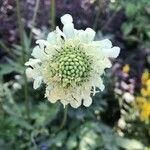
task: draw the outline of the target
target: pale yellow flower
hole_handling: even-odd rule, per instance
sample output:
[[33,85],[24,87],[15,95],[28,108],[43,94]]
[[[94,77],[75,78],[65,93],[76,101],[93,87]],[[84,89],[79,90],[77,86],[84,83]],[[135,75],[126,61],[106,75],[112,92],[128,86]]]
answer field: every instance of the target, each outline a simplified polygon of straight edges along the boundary
[[55,31],[49,33],[47,39],[48,40],[37,40],[37,45],[33,50],[32,54],[31,54],[34,58],[31,59],[24,65],[29,66],[26,70],[27,76],[28,76],[34,79],[34,89],[38,88],[43,81],[46,85],[46,90],[45,95],[50,102],[54,103],[59,100],[65,106],[68,104],[75,108],[79,107],[83,102],[83,105],[87,107],[91,105],[92,102],[91,93],[94,95],[100,90],[104,90],[103,79],[102,81],[101,75],[103,75],[105,69],[111,67],[111,63],[109,57],[115,58],[119,55],[120,49],[119,47],[112,47],[111,41],[107,39],[100,41],[94,41],[95,31],[88,27],[85,31],[83,30],[78,30],[74,29],[73,19],[71,15],[67,14],[61,17],[61,21],[63,25],[63,32],[57,26]]

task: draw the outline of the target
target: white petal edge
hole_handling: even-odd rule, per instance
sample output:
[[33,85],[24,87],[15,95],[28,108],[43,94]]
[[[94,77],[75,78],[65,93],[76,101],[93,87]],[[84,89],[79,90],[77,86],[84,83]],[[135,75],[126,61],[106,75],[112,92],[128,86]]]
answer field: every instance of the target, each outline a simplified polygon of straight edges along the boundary
[[61,17],[61,21],[64,26],[63,27],[63,33],[67,36],[65,37],[70,38],[74,37],[75,33],[74,35],[74,24],[72,23],[73,21],[73,19],[71,15],[69,14],[65,14],[65,15]]
[[105,39],[100,41],[95,41],[91,42],[98,48],[101,49],[105,48],[106,49],[112,48],[112,43],[109,39]]
[[102,49],[102,52],[105,57],[109,57],[114,58],[118,57],[118,56],[120,52],[120,48],[115,46],[116,47],[114,47],[110,49]]
[[47,37],[47,41],[51,44],[57,44],[57,40],[56,33],[54,32],[50,32]]
[[33,48],[33,52],[31,54],[33,57],[38,59],[43,60],[46,58],[46,53],[44,52],[44,48],[42,49],[38,46],[37,46]]
[[56,34],[58,34],[58,36],[62,37],[61,36],[65,39],[66,37],[66,35],[60,30],[58,26],[56,28]]
[[62,24],[66,24],[74,22],[73,21],[73,19],[71,15],[70,14],[66,14],[62,16],[61,19]]
[[85,31],[85,38],[86,42],[90,42],[93,41],[96,33],[93,29],[89,28],[88,27]]
[[87,107],[89,107],[92,103],[92,98],[89,96],[85,97],[85,98],[83,102],[83,105]]
[[36,44],[39,44],[41,50],[44,50],[45,46],[47,46],[49,44],[48,41],[44,40],[38,40],[37,39]]
[[39,59],[34,59],[30,58],[29,61],[28,60],[25,64],[25,66],[33,66],[41,62],[41,60]]
[[43,77],[39,76],[37,77],[36,77],[33,84],[33,88],[35,89],[39,88],[42,82],[42,78]]
[[69,24],[64,24],[63,31],[63,32],[66,36],[66,38],[73,38],[75,34],[74,33],[74,24],[72,23],[67,23]]
[[26,74],[28,78],[33,78],[34,77],[34,73],[33,69],[29,68],[28,67],[25,71]]
[[85,43],[92,42],[94,39],[96,33],[93,29],[89,28],[88,27],[85,31],[83,30],[78,30],[74,29],[75,36],[79,38],[81,42]]
[[79,108],[77,107],[81,106],[81,100],[73,100],[73,98],[70,102],[70,105],[74,108]]

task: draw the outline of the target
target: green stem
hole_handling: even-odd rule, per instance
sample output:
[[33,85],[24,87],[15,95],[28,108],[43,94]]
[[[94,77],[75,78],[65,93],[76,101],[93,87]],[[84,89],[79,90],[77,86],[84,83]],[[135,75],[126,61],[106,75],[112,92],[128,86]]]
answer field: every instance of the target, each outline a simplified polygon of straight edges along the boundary
[[[16,0],[16,7],[17,15],[18,21],[17,19],[18,23],[18,24],[20,36],[22,48],[22,64],[23,66],[26,60],[25,47],[25,46],[23,38],[24,38],[24,30],[23,25],[21,19],[21,15],[20,4],[20,0]],[[30,119],[30,113],[29,104],[28,91],[28,87],[26,74],[24,72],[24,76],[23,74],[25,84],[24,87],[24,92],[25,104],[26,108],[27,118]]]
[[96,30],[98,22],[98,20],[100,16],[100,11],[99,9],[96,15],[93,27],[94,30]]
[[100,0],[99,3],[99,7],[98,5],[99,9],[96,14],[95,20],[93,25],[93,29],[96,30],[99,18],[101,13],[100,8]]
[[55,23],[56,11],[55,4],[55,0],[51,0],[50,9],[50,15],[51,25],[51,29],[54,30],[55,28]]
[[30,25],[32,25],[29,36],[29,47],[30,47],[32,40],[32,36],[33,36],[32,32],[32,28],[35,26],[35,22],[37,15],[38,10],[39,8],[40,0],[36,0],[36,3],[33,16],[32,20],[32,24]]

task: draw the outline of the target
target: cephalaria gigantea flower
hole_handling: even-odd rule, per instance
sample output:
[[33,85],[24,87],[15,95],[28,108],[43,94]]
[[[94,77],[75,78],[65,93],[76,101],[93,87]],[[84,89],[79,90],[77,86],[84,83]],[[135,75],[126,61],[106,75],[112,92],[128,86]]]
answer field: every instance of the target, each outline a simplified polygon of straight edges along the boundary
[[100,41],[94,41],[95,31],[88,27],[85,31],[83,30],[78,30],[74,28],[73,19],[71,15],[66,14],[60,18],[63,25],[63,32],[56,26],[56,30],[48,34],[47,40],[37,40],[37,46],[33,50],[32,54],[33,58],[30,58],[28,62],[24,64],[29,67],[26,70],[27,76],[33,78],[34,82],[33,86],[35,90],[40,86],[42,82],[46,85],[45,97],[47,97],[50,102],[54,103],[59,100],[64,106],[64,107],[68,104],[75,108],[79,107],[83,102],[83,105],[87,107],[91,105],[92,101],[91,94],[95,94],[99,90],[103,91],[104,87],[103,82],[101,76],[103,75],[105,68],[111,68],[111,63],[108,57],[115,58],[119,55],[120,49],[119,47],[112,47],[111,41],[107,39]]

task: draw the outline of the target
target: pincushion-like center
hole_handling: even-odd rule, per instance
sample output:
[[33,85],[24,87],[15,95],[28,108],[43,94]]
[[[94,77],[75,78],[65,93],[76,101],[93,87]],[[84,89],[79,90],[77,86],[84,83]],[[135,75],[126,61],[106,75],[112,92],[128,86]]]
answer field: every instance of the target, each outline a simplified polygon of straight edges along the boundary
[[65,86],[70,86],[70,85],[75,83],[75,84],[79,85],[88,80],[90,75],[91,67],[91,61],[90,59],[81,48],[77,47],[71,47],[73,46],[65,48],[66,47],[55,56],[54,60],[57,65],[56,73],[57,75],[61,80],[62,85]]

